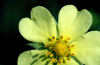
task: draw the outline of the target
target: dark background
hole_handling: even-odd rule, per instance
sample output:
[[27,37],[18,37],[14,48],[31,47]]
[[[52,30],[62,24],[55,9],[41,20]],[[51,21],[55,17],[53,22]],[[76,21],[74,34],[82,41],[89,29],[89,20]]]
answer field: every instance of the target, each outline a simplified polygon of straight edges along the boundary
[[20,34],[18,28],[18,24],[21,19],[25,17],[29,17],[30,19],[30,12],[33,7],[38,6],[43,6],[47,8],[55,18],[57,21],[58,19],[58,15],[59,11],[61,8],[62,7],[69,4],[72,4],[76,6],[78,10],[86,9],[90,11],[93,17],[93,23],[90,29],[89,30],[89,31],[96,30],[100,31],[100,7],[99,0],[0,0],[0,65],[17,65],[17,59],[20,53],[21,53],[27,50],[32,49],[31,47],[24,45],[27,43],[29,43],[29,41],[25,40]]

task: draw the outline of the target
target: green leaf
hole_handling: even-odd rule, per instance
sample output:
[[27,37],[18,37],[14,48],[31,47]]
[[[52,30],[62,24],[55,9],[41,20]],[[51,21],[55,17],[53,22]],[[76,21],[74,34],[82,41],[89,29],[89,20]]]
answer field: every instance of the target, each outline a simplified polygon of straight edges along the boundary
[[31,46],[37,49],[38,49],[45,46],[43,45],[45,44],[40,43],[28,43],[27,45]]

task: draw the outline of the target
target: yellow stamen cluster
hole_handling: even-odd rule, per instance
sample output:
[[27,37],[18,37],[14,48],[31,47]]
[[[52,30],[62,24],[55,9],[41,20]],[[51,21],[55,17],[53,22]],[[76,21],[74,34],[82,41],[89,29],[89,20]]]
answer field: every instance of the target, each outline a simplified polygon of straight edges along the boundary
[[45,44],[45,47],[49,47],[49,45],[47,44]]
[[45,44],[45,47],[47,47],[49,51],[48,53],[47,51],[46,55],[49,55],[47,56],[51,58],[51,60],[52,64],[54,62],[58,64],[63,63],[64,59],[62,58],[66,57],[66,59],[70,61],[72,59],[68,57],[71,55],[73,56],[76,54],[72,53],[71,54],[71,49],[76,45],[70,45],[69,43],[70,37],[67,38],[67,40],[63,40],[63,36],[59,37],[61,38],[57,38],[54,36],[52,36],[52,38],[49,42],[51,43],[49,44]]

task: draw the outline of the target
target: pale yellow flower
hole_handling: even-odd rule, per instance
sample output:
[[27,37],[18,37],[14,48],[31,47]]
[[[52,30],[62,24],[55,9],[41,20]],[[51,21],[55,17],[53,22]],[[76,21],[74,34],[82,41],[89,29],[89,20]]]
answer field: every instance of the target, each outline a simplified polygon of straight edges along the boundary
[[[24,18],[20,20],[19,25],[19,30],[22,36],[26,39],[33,42],[37,42],[35,43],[33,43],[33,47],[37,46],[37,50],[32,50],[26,51],[20,54],[20,55],[18,58],[18,65],[80,65],[81,63],[87,65],[100,65],[100,32],[98,31],[93,31],[86,33],[90,27],[92,23],[92,16],[89,11],[88,11],[85,9],[78,11],[76,7],[73,5],[67,5],[63,7],[62,8],[59,13],[58,18],[58,23],[56,22],[54,18],[49,11],[45,8],[41,6],[34,7],[31,11],[31,19],[29,18]],[[42,45],[43,44],[45,45]]]

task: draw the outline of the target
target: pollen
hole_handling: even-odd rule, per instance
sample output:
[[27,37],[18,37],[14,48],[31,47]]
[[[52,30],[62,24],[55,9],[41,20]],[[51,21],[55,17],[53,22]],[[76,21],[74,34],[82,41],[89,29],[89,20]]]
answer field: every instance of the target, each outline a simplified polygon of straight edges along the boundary
[[51,60],[52,64],[54,61],[53,57]]
[[75,56],[75,54],[73,53],[70,54],[73,56]]
[[56,62],[59,64],[62,62],[60,61]]
[[64,42],[67,43],[67,41]]
[[57,59],[54,59],[55,64],[57,61]]
[[72,60],[69,58],[67,58],[67,60]]
[[47,44],[45,44],[45,47],[49,47],[49,45]]
[[74,47],[76,45],[71,45],[71,47]]
[[71,49],[68,50],[71,51]]
[[51,41],[50,43],[51,45],[55,43]]
[[61,39],[63,39],[63,36],[61,36]]
[[50,57],[53,57],[53,54],[50,54]]
[[51,48],[53,47],[49,47],[49,50],[53,49]]
[[69,42],[70,38],[70,37],[68,37],[67,39]]
[[51,37],[54,39],[55,39],[55,36]]
[[51,53],[52,52],[47,52],[46,55],[50,55]]

